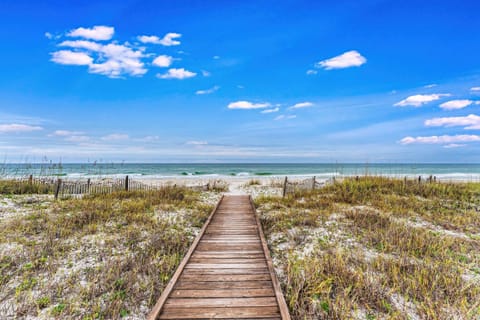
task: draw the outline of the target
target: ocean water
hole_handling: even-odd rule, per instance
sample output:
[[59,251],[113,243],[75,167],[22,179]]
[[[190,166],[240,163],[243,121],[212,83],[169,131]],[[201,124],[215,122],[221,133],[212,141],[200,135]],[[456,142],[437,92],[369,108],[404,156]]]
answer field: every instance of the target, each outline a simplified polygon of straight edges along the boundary
[[278,177],[282,176],[305,177],[315,176],[326,179],[336,176],[377,175],[397,177],[414,177],[418,176],[427,177],[431,175],[440,180],[480,181],[480,164],[350,164],[341,164],[337,163],[327,164],[201,164],[195,164],[121,163],[96,163],[62,164],[46,163],[42,164],[4,164],[0,166],[0,177],[16,177],[32,175],[37,176],[58,176],[68,178],[106,177],[118,177],[127,175],[137,178],[193,177],[260,177]]

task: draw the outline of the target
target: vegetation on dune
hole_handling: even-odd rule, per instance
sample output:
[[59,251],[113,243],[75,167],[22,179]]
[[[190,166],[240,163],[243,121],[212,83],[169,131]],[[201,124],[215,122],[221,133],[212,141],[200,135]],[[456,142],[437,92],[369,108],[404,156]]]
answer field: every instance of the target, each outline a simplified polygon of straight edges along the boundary
[[44,184],[36,182],[29,183],[28,181],[10,180],[0,180],[0,194],[18,195],[21,194],[49,194],[54,192],[53,184]]
[[[207,203],[199,192],[179,187],[166,187],[156,191],[142,192],[119,192],[103,195],[94,195],[54,202],[46,209],[33,210],[26,215],[0,220],[0,302],[0,315],[9,315],[14,317],[39,316],[49,318],[112,319],[130,315],[145,316],[157,299],[189,247],[196,233],[203,224],[213,207],[213,203]],[[217,194],[211,194],[214,203],[218,198]]]
[[378,177],[363,177],[343,180],[314,191],[297,192],[286,197],[259,197],[256,202],[291,312],[294,319],[409,319],[413,318],[428,319],[474,319],[480,316],[480,184],[460,184],[422,183]]

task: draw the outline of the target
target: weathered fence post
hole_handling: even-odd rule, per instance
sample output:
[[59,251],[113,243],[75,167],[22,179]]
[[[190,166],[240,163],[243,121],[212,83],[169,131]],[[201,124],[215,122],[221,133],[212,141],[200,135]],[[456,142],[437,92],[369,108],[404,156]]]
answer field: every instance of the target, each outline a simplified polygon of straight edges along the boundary
[[433,179],[432,175],[430,175],[429,178],[429,183],[432,183]]
[[90,193],[90,185],[91,181],[89,177],[87,180],[87,188],[86,193]]
[[286,195],[287,184],[288,180],[287,175],[284,180],[283,190],[282,197],[285,197]]
[[316,176],[313,176],[312,183],[312,192],[315,188],[316,182]]
[[128,174],[125,178],[125,191],[129,191],[129,179]]
[[62,182],[63,181],[59,178],[57,181],[57,183],[55,191],[55,199],[58,199],[59,193],[61,188]]
[[422,179],[420,175],[418,178],[418,183],[421,183],[421,179]]
[[29,185],[32,185],[33,183],[33,175],[30,175],[29,178]]

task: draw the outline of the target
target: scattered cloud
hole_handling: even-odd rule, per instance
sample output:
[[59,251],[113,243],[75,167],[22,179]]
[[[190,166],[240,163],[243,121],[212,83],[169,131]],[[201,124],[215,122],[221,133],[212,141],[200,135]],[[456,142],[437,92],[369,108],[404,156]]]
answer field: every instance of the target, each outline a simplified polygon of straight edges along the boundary
[[444,103],[440,104],[440,108],[444,109],[445,110],[450,110],[461,109],[466,107],[474,103],[474,101],[465,99],[463,100],[454,100],[448,101]]
[[116,141],[127,140],[129,139],[129,135],[125,134],[116,133],[112,134],[102,137],[101,140],[108,141]]
[[87,54],[82,52],[76,52],[68,50],[61,50],[59,51],[53,52],[52,55],[51,61],[52,61],[59,64],[68,65],[91,65],[94,59]]
[[170,56],[166,55],[160,55],[153,60],[152,64],[158,67],[168,67],[172,64],[173,60],[174,59]]
[[438,86],[437,84],[427,84],[429,85],[425,85],[424,88],[432,88]]
[[284,115],[280,115],[274,118],[275,121],[283,120],[286,120],[293,119],[297,117],[296,115],[287,115],[289,116]]
[[480,141],[480,135],[456,135],[452,136],[448,135],[443,135],[441,136],[423,136],[413,137],[409,136],[402,139],[400,143],[405,145],[417,143],[420,144],[455,144],[459,142],[476,142]]
[[443,97],[448,97],[452,95],[450,94],[428,94],[426,95],[421,94],[417,95],[414,95],[410,96],[403,100],[399,102],[394,104],[394,106],[401,106],[399,107],[410,106],[419,107],[430,102],[438,100],[442,98]]
[[480,92],[480,87],[473,87],[469,90],[476,92]]
[[206,141],[187,141],[186,144],[188,145],[201,146],[208,145],[208,142]]
[[196,91],[197,96],[198,95],[202,95],[209,94],[216,92],[219,89],[221,88],[219,86],[215,86],[209,89],[204,90],[200,90]]
[[43,128],[39,126],[34,126],[22,124],[18,124],[14,123],[12,124],[0,124],[0,133],[16,133],[29,132],[43,130]]
[[144,43],[159,44],[165,46],[174,46],[179,45],[182,43],[179,41],[173,39],[177,39],[181,37],[182,35],[178,33],[168,33],[162,38],[157,37],[159,36],[145,36],[147,35],[138,36],[137,38],[140,42]]
[[[88,53],[82,52],[76,52],[68,50],[62,50],[52,53],[52,61],[59,64],[80,65],[88,65],[90,73],[101,74],[113,78],[119,78],[126,74],[133,76],[140,76],[148,72],[141,59],[147,56],[140,50],[136,50],[132,48],[127,44],[123,44],[110,43],[105,45],[95,42],[83,40],[78,40],[74,41],[64,41],[58,45],[78,49],[87,50]],[[96,54],[96,61],[91,57]]]
[[203,70],[201,71],[203,76],[206,77],[212,76],[211,75],[211,73],[207,71]]
[[246,88],[242,85],[237,85],[237,88],[239,89],[243,89]]
[[290,109],[295,109],[306,108],[314,106],[315,105],[311,102],[300,102],[302,103],[297,103],[289,108]]
[[96,41],[103,40],[110,40],[113,36],[114,32],[114,28],[113,27],[103,26],[95,26],[92,28],[85,28],[81,27],[73,30],[68,33],[67,36],[72,37],[79,37],[87,39],[98,40]]
[[354,50],[352,50],[335,57],[318,62],[315,65],[316,68],[322,68],[326,70],[339,69],[347,68],[352,67],[358,67],[366,63],[367,59],[358,52]]
[[212,59],[216,60],[220,59],[220,56],[216,55],[212,57],[214,58]]
[[247,101],[236,101],[238,102],[233,102],[228,105],[228,109],[260,109],[269,107],[272,105],[269,103],[254,103]]
[[198,74],[197,73],[186,70],[183,68],[170,68],[167,73],[163,74],[157,74],[157,77],[161,79],[184,79],[194,77]]
[[152,142],[160,140],[160,137],[155,135],[156,136],[149,135],[151,136],[146,136],[138,140],[145,142]]
[[436,126],[434,127],[441,126],[447,127],[462,126],[468,130],[480,130],[480,116],[473,114],[467,116],[453,117],[447,117],[435,118],[424,121],[426,126]]
[[306,74],[309,75],[313,75],[318,74],[318,71],[316,70],[310,69],[306,71]]
[[264,110],[260,112],[263,114],[274,113],[279,111],[280,110],[279,107],[275,107],[277,108],[267,109]]
[[45,32],[44,34],[46,38],[51,39],[53,38],[53,35],[49,32]]

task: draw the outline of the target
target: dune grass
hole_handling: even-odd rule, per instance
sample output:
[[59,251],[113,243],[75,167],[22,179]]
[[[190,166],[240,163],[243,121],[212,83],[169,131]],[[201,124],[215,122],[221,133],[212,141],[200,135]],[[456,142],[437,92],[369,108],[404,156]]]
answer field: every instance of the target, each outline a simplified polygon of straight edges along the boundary
[[0,220],[0,318],[35,316],[45,318],[114,319],[126,316],[145,317],[166,285],[194,238],[196,233],[203,224],[219,196],[211,192],[212,201],[207,202],[201,193],[179,187],[166,187],[157,191],[141,192],[118,192],[110,194],[86,196],[80,199],[69,199],[50,203],[48,209],[33,210],[23,215]]
[[480,184],[458,184],[424,183],[375,177],[365,177],[357,179],[346,179],[318,190],[294,193],[285,198],[273,197],[259,197],[256,202],[293,319],[477,319],[480,315]]

